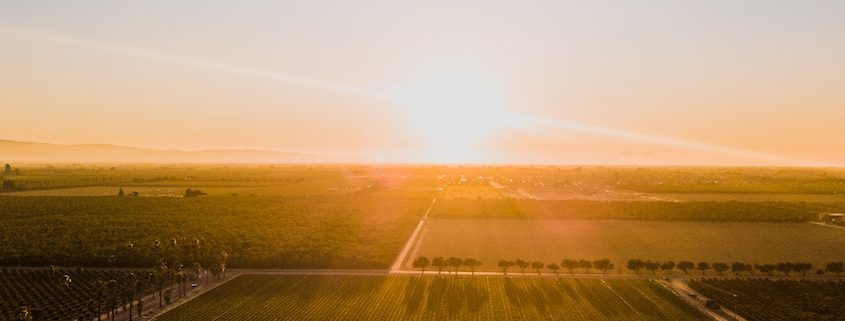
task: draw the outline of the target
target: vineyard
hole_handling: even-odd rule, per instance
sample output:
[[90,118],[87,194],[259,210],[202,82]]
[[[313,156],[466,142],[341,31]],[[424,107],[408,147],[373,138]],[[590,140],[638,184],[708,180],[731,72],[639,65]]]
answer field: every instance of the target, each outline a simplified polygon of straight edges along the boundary
[[845,319],[845,283],[837,281],[777,280],[759,279],[705,279],[698,281],[693,280],[690,284],[692,288],[751,321],[794,321],[841,320]]
[[160,321],[197,320],[452,320],[708,320],[702,314],[657,284],[646,280],[592,280],[539,278],[402,276],[316,276],[243,275],[159,317]]
[[[34,320],[58,320],[89,319],[95,318],[99,313],[106,313],[108,305],[123,305],[127,303],[128,293],[134,291],[135,298],[151,293],[153,287],[143,283],[149,280],[150,273],[135,271],[133,276],[136,283],[134,288],[129,287],[130,272],[113,270],[52,270],[46,269],[0,269],[0,320],[18,320],[22,308],[26,308]],[[113,284],[108,284],[112,280],[116,280]]]

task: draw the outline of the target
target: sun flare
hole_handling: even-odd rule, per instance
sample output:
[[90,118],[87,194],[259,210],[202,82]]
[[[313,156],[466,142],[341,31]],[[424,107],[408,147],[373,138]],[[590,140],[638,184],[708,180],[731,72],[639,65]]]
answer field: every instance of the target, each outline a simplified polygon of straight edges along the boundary
[[500,92],[490,76],[479,70],[463,65],[444,65],[424,72],[407,86],[403,87],[396,91],[396,101],[406,114],[413,128],[425,141],[427,147],[436,150],[471,150],[477,148],[479,144],[490,138],[493,133],[508,122],[508,113]]

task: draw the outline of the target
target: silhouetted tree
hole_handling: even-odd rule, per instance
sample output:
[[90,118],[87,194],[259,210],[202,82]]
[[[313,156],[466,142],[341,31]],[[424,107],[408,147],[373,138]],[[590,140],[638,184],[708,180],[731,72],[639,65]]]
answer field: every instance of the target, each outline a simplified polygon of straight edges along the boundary
[[658,262],[648,261],[643,264],[645,269],[651,272],[652,272],[653,275],[656,275],[656,271],[660,268],[660,263]]
[[11,173],[12,169],[10,164],[5,164],[5,167],[4,172],[7,174]]
[[605,274],[607,274],[607,271],[613,268],[613,264],[611,263],[609,259],[601,259],[593,262],[593,267],[600,270]]
[[672,261],[668,261],[660,265],[660,268],[661,270],[666,272],[666,274],[670,275],[672,274],[672,270],[675,266],[675,263]]
[[729,265],[726,263],[720,262],[716,262],[712,264],[712,269],[718,273],[718,275],[722,276],[724,272],[728,270],[729,269]]
[[558,275],[558,271],[560,268],[561,267],[557,264],[555,263],[551,263],[547,265],[546,264],[546,268],[553,271],[556,274],[554,275]]
[[574,274],[574,269],[578,268],[579,265],[577,260],[569,259],[564,259],[560,262],[562,267],[567,269],[570,273],[570,274]]
[[515,264],[517,265],[520,270],[520,271],[524,276],[524,270],[530,266],[530,263],[519,258],[515,260]]
[[802,273],[802,277],[806,277],[807,270],[808,271],[810,271],[813,267],[814,266],[810,263],[802,262],[795,264],[795,271],[798,272]]
[[536,270],[537,274],[540,275],[540,269],[544,268],[544,263],[539,261],[535,261],[531,262],[531,267]]
[[711,268],[709,263],[705,262],[699,262],[696,267],[696,269],[700,270],[702,273],[702,275],[705,275],[707,270]]
[[463,260],[457,257],[449,257],[447,261],[448,265],[453,268],[455,273],[457,274],[458,270],[463,264]]
[[507,269],[515,265],[515,262],[506,260],[500,260],[497,265],[501,268],[502,268],[503,274],[507,275]]
[[845,273],[845,262],[839,261],[834,261],[833,262],[829,262],[826,266],[825,271],[832,273],[834,273],[838,278],[844,271]]
[[426,267],[430,266],[430,262],[428,258],[424,256],[419,257],[413,261],[412,266],[413,264],[413,268],[420,268],[422,269],[422,273],[424,273]]
[[590,270],[593,266],[591,261],[585,260],[579,260],[578,264],[580,268],[582,268],[584,269],[586,274],[590,274]]
[[731,272],[738,276],[741,273],[745,271],[746,271],[747,265],[743,263],[739,262],[735,262],[731,264]]
[[677,268],[681,270],[686,274],[688,275],[689,274],[688,271],[689,270],[693,269],[695,266],[693,262],[687,261],[681,261],[677,264]]
[[795,270],[796,267],[794,263],[786,262],[781,262],[776,265],[775,270],[782,272],[784,275],[789,276],[791,272]]
[[465,258],[463,261],[464,266],[465,266],[471,270],[471,274],[474,275],[474,271],[483,263],[473,258]]
[[438,274],[442,274],[442,269],[448,266],[448,264],[446,260],[442,257],[435,257],[432,261],[432,266],[433,266],[438,268]]
[[645,263],[639,259],[630,259],[627,263],[626,267],[630,270],[632,270],[637,274],[639,274],[639,270],[645,267]]

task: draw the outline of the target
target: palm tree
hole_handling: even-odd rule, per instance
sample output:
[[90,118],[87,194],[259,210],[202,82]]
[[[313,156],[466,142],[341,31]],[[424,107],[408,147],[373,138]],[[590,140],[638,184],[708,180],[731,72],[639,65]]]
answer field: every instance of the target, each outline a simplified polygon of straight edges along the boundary
[[425,268],[429,266],[430,262],[428,258],[424,256],[421,256],[414,260],[412,264],[413,268],[421,268],[422,270],[421,274],[424,274]]

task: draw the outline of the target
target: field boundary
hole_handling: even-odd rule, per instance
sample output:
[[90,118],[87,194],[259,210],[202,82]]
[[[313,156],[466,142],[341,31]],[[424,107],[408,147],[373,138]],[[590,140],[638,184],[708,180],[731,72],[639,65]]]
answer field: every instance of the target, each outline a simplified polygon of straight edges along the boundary
[[417,242],[419,234],[426,222],[429,214],[431,210],[437,199],[435,197],[432,201],[429,207],[413,232],[395,261],[391,267],[389,271],[392,273],[400,271],[404,262],[408,259],[407,257],[413,245]]

